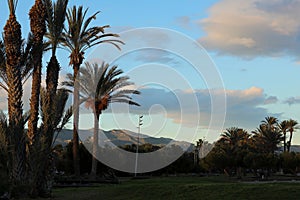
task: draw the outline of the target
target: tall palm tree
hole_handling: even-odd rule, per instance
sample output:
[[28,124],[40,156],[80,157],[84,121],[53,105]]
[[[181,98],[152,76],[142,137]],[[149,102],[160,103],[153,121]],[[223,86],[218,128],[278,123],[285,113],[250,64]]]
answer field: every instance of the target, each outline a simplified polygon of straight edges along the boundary
[[[44,45],[42,41],[38,45],[40,54],[41,55],[44,50],[51,49],[51,57],[49,63],[48,61],[46,76],[46,89],[41,89],[40,85],[34,88],[39,95],[41,111],[42,124],[37,131],[39,132],[38,137],[35,138],[38,143],[32,150],[33,156],[30,157],[32,161],[31,166],[33,173],[31,173],[32,181],[32,190],[31,195],[35,195],[48,196],[50,191],[48,185],[50,176],[49,175],[49,170],[48,166],[50,166],[52,162],[49,158],[51,154],[51,146],[56,128],[56,123],[57,119],[60,115],[60,110],[55,109],[55,105],[58,97],[62,99],[58,101],[65,102],[66,95],[62,96],[57,91],[58,80],[60,67],[56,57],[56,50],[61,41],[67,7],[68,0],[57,0],[56,2],[52,2],[52,0],[41,0],[43,1],[36,0],[36,4],[40,3],[31,9],[32,16],[40,14],[39,12],[34,10],[40,9],[43,10],[43,27],[45,31],[47,26],[47,32],[43,32],[48,39]],[[40,28],[36,25],[32,24],[32,29],[36,28],[38,33],[40,33],[42,28]],[[36,19],[36,23],[40,23],[40,21]]]
[[31,31],[33,35],[33,49],[32,47],[33,64],[34,66],[32,76],[32,83],[30,103],[30,118],[28,122],[28,129],[27,134],[30,146],[33,144],[34,138],[37,134],[37,128],[39,112],[39,100],[40,96],[41,78],[42,63],[43,49],[43,38],[46,31],[46,9],[43,0],[35,0],[35,3],[30,10],[29,14],[30,20],[30,25]]
[[55,97],[58,83],[60,67],[59,63],[56,57],[57,49],[59,45],[62,41],[62,34],[64,27],[64,22],[65,22],[68,0],[57,0],[56,3],[52,3],[52,0],[44,0],[46,8],[46,19],[48,31],[46,32],[46,36],[48,39],[47,43],[51,49],[51,57],[49,62],[47,66],[46,79],[46,95],[45,102],[44,106],[47,107],[47,113],[52,113],[52,115],[43,115],[42,117],[44,126],[43,135],[48,136],[48,140],[52,141],[55,127],[53,127],[53,120],[52,116],[56,116],[54,112],[51,108]]
[[4,31],[4,39],[6,58],[6,69],[8,84],[8,104],[9,126],[9,131],[10,131],[8,140],[10,145],[12,148],[10,157],[12,166],[10,170],[10,176],[12,185],[16,185],[25,181],[25,160],[26,156],[25,149],[25,137],[24,133],[23,112],[23,105],[22,101],[23,93],[21,73],[20,66],[21,62],[21,48],[22,44],[21,33],[21,26],[18,22],[16,18],[15,11],[17,3],[17,0],[8,0],[9,12],[9,17],[5,24]]
[[[94,123],[93,146],[93,159],[92,164],[91,175],[96,175],[97,165],[97,159],[95,158],[97,151],[98,144],[98,140],[99,118],[102,112],[107,109],[110,103],[124,103],[132,105],[139,106],[139,104],[133,101],[130,95],[133,94],[141,94],[138,90],[126,89],[127,86],[131,86],[135,83],[130,82],[128,76],[123,76],[123,71],[116,66],[109,67],[109,65],[104,63],[103,62],[100,68],[97,63],[91,64],[87,62],[84,68],[79,69],[79,77],[75,80],[78,84],[81,97],[80,102],[85,102],[86,107],[90,108],[93,112],[94,116]],[[68,76],[69,82],[65,82],[65,85],[74,86],[74,77],[70,73]]]
[[8,82],[8,97],[9,119],[10,125],[16,126],[20,123],[22,116],[23,109],[22,108],[22,99],[23,93],[22,86],[20,65],[22,40],[21,37],[21,26],[18,22],[15,15],[15,10],[17,2],[16,0],[8,0],[8,2],[10,13],[9,17],[4,28],[4,38],[6,57],[6,70]]
[[[119,49],[119,45],[124,43],[121,41],[114,38],[119,37],[119,35],[111,33],[104,33],[105,29],[110,27],[108,25],[100,26],[90,27],[90,23],[94,20],[99,12],[97,12],[91,16],[86,19],[86,16],[88,9],[84,10],[82,6],[77,7],[73,6],[74,7],[68,10],[67,17],[68,27],[64,34],[64,39],[63,44],[70,53],[70,60],[69,64],[73,66],[73,72],[74,80],[76,80],[78,72],[82,63],[84,59],[84,54],[86,50],[96,45],[104,43],[108,43],[113,45]],[[77,127],[79,119],[78,107],[76,106],[79,102],[79,93],[78,88],[75,84],[73,95],[73,104],[74,108],[73,119],[73,149],[74,171],[77,176],[80,174],[79,159],[78,150],[79,144],[79,140],[78,136]]]
[[288,125],[288,130],[290,134],[289,141],[287,143],[287,151],[290,152],[290,149],[292,140],[293,134],[296,128],[297,129],[298,129],[297,124],[298,126],[298,122],[295,120],[291,119],[287,121]]
[[287,148],[286,135],[288,128],[288,120],[286,120],[282,121],[279,125],[279,127],[281,131],[283,134],[284,148],[284,150],[282,151],[286,152]]
[[27,138],[28,140],[27,163],[28,167],[27,174],[28,178],[28,182],[32,188],[29,193],[33,196],[37,196],[38,194],[37,186],[38,182],[34,175],[34,174],[38,174],[39,169],[36,159],[36,152],[38,152],[37,146],[39,145],[39,136],[38,129],[39,111],[40,89],[41,85],[43,48],[43,38],[45,34],[46,30],[46,9],[43,0],[35,0],[34,4],[30,10],[29,14],[30,22],[30,26],[33,38],[32,56],[33,58],[33,68],[31,89],[30,108],[30,118],[28,122]]

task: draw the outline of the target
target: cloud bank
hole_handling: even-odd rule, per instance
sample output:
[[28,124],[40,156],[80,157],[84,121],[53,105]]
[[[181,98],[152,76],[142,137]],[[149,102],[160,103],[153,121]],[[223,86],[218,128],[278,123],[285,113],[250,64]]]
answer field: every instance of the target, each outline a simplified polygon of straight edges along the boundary
[[[144,88],[140,90],[142,95],[133,98],[142,105],[140,107],[136,107],[118,104],[111,105],[111,108],[106,112],[115,113],[125,113],[127,112],[135,114],[153,115],[160,114],[170,119],[175,123],[185,126],[194,126],[198,125],[203,128],[208,128],[212,114],[217,115],[221,115],[221,113],[216,112],[212,113],[212,108],[211,97],[212,94],[217,96],[221,92],[217,90],[197,89],[199,90],[190,91],[182,90],[168,91],[164,89],[156,88]],[[242,90],[226,90],[227,100],[227,112],[225,124],[225,127],[234,126],[240,126],[245,128],[254,129],[257,125],[257,121],[269,115],[279,117],[281,114],[271,113],[263,106],[269,104],[274,104],[278,102],[277,96],[269,96],[265,94],[262,88],[254,87],[253,87]]]
[[209,9],[209,16],[206,18],[198,21],[199,26],[206,32],[206,36],[199,39],[200,43],[209,50],[214,51],[220,54],[225,54],[238,56],[250,59],[259,56],[274,56],[291,55],[299,59],[300,52],[300,48],[299,44],[300,40],[300,11],[300,0],[272,0],[268,1],[262,0],[222,0],[214,5]]

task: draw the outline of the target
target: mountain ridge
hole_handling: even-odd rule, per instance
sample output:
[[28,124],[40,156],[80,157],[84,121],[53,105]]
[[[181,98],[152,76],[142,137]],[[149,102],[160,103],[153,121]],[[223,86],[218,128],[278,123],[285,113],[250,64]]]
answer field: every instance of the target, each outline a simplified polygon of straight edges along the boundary
[[[103,132],[98,133],[100,134],[100,139],[111,141],[110,142],[117,146],[121,146],[135,144],[139,143],[140,144],[144,144],[149,143],[153,145],[160,146],[164,146],[170,144],[172,144],[180,146],[184,149],[190,151],[194,148],[194,144],[184,141],[178,141],[170,138],[162,137],[155,137],[149,136],[145,134],[139,134],[135,132],[123,129],[113,129],[108,131],[104,130],[99,130]],[[73,136],[73,131],[69,129],[63,129],[59,134],[54,144],[55,145],[60,144],[64,146],[69,142],[70,142]],[[89,140],[93,137],[93,130],[80,130],[79,133],[79,137],[82,142]]]

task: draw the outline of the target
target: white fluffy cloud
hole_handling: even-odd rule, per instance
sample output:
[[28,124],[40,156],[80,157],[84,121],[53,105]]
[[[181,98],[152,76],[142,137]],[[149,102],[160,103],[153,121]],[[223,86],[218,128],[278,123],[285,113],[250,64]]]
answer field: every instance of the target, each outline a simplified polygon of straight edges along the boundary
[[300,42],[300,11],[300,0],[272,0],[268,1],[262,0],[221,0],[210,8],[208,17],[197,22],[206,33],[206,35],[198,40],[208,49],[217,52],[220,54],[226,54],[239,56],[247,58],[252,58],[258,56],[276,56],[288,54],[299,58],[300,52],[299,44]]

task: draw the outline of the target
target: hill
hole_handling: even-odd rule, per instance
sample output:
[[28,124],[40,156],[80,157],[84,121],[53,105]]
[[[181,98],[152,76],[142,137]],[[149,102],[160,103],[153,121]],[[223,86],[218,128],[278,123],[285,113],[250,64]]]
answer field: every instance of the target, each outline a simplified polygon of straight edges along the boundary
[[[172,144],[177,145],[181,147],[185,150],[192,151],[194,147],[194,145],[188,142],[184,141],[177,141],[170,138],[161,137],[159,138],[153,137],[143,134],[138,134],[138,133],[127,130],[119,130],[115,129],[113,130],[107,131],[103,131],[103,129],[99,135],[100,141],[108,141],[112,143],[117,146],[122,146],[126,145],[137,144],[138,142],[138,137],[139,139],[139,144],[144,144],[149,143],[153,145],[160,146],[164,146],[170,144]],[[58,136],[55,142],[55,145],[60,144],[64,146],[69,142],[71,141],[73,133],[72,130],[67,129],[63,129],[59,135]],[[92,139],[93,135],[93,134],[92,130],[80,130],[79,133],[79,137],[82,142]]]

